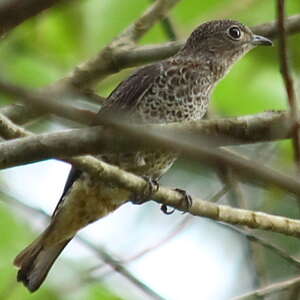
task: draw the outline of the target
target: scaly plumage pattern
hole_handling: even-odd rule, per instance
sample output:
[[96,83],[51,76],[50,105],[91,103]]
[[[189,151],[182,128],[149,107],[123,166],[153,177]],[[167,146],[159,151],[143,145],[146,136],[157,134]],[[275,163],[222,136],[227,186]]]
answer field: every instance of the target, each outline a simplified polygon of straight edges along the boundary
[[[182,50],[169,59],[142,68],[120,84],[112,93],[99,113],[97,117],[112,113],[135,123],[157,123],[178,122],[201,119],[206,112],[211,93],[215,85],[226,73],[234,63],[248,51],[258,44],[271,45],[270,40],[253,34],[249,28],[236,21],[226,20],[219,20],[205,23],[200,26],[192,33]],[[131,193],[114,185],[104,183],[89,175],[73,168],[66,183],[65,189],[58,205],[52,217],[51,223],[41,236],[18,255],[13,263],[20,268],[17,279],[23,282],[30,291],[35,291],[41,285],[54,262],[66,245],[81,228],[113,211],[123,203],[132,199]],[[146,151],[141,152],[114,154],[110,153],[99,153],[99,158],[139,175],[146,176],[158,179],[169,169],[177,157],[177,153],[155,152]]]

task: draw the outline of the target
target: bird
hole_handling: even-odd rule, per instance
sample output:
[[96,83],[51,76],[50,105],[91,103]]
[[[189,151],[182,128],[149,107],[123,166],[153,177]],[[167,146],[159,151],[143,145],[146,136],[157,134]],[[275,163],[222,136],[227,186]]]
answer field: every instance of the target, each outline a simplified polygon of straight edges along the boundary
[[[181,49],[173,56],[161,61],[147,65],[139,69],[118,85],[105,102],[95,118],[99,118],[109,115],[121,116],[130,122],[136,124],[160,124],[202,119],[206,113],[212,92],[217,83],[225,76],[233,65],[249,51],[259,45],[271,46],[273,42],[267,38],[253,33],[250,28],[237,21],[225,19],[209,21],[198,26],[191,34]],[[132,193],[113,184],[102,182],[91,175],[76,168],[72,167],[63,192],[51,218],[50,223],[43,233],[15,258],[14,263],[19,269],[17,275],[17,280],[22,282],[32,292],[38,289],[44,281],[50,269],[62,251],[80,229],[116,210],[121,204],[131,201],[134,197]],[[140,176],[157,180],[169,170],[179,154],[152,150],[140,150],[135,152],[121,153],[99,153],[96,157],[104,161]]]

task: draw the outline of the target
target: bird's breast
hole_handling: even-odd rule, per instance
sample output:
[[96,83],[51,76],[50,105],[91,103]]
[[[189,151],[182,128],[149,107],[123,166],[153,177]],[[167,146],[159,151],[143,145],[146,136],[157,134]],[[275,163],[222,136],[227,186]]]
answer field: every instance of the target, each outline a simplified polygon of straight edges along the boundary
[[144,122],[149,123],[153,123],[176,122],[201,119],[206,112],[213,83],[210,74],[207,70],[200,70],[196,68],[192,68],[186,65],[180,67],[176,66],[170,66],[161,72],[147,92],[139,102],[138,111]]

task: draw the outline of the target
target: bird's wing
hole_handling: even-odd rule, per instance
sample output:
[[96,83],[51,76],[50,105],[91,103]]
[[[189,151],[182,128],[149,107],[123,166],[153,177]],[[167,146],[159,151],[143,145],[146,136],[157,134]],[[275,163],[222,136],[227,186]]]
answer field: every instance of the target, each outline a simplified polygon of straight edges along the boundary
[[[119,84],[107,99],[97,115],[97,118],[104,114],[109,113],[114,113],[118,114],[120,113],[131,114],[135,109],[138,102],[152,86],[155,79],[159,74],[160,70],[160,64],[154,64],[152,65],[146,66],[138,70],[125,80]],[[56,214],[63,201],[65,195],[66,195],[73,184],[80,176],[82,172],[76,168],[72,167],[65,185],[64,190],[56,207],[52,216]]]
[[73,184],[80,176],[82,172],[78,169],[72,166],[72,167],[68,175],[67,181],[66,181],[63,192],[56,206],[52,215],[52,217],[54,217],[63,202],[63,199]]
[[102,115],[107,113],[114,114],[114,113],[119,114],[125,113],[126,114],[130,114],[135,111],[138,103],[149,90],[152,87],[155,80],[159,75],[161,71],[161,67],[162,63],[145,66],[134,73],[129,77],[118,85],[116,89],[112,92],[105,102],[103,106],[100,110],[98,114],[99,118]]

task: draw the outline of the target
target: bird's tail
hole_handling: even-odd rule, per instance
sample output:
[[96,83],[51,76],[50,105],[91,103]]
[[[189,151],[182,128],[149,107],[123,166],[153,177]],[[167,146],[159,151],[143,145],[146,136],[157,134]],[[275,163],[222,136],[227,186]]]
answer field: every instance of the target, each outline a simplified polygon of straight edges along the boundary
[[43,240],[44,234],[37,239],[28,246],[22,251],[17,256],[14,261],[14,265],[20,268],[17,276],[17,280],[22,282],[31,292],[33,292],[38,289],[45,279],[49,271],[57,258],[64,248],[69,242],[73,238],[71,238],[51,247],[52,246],[43,247]]

